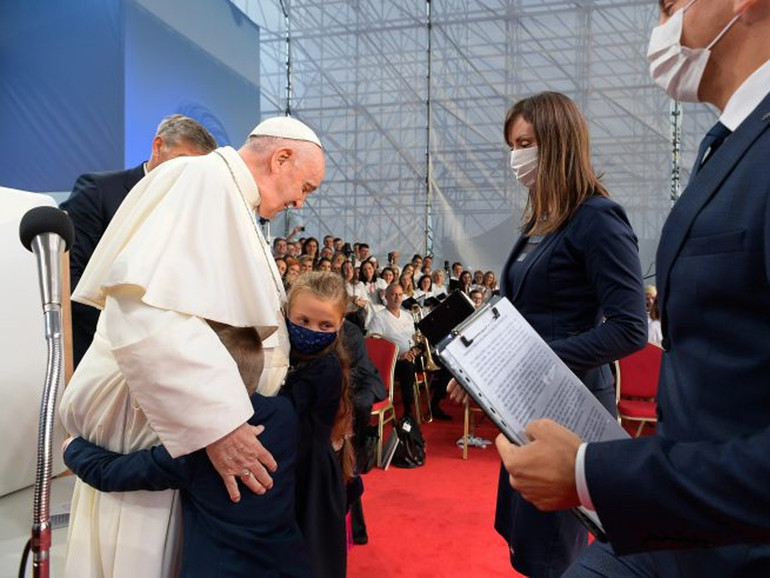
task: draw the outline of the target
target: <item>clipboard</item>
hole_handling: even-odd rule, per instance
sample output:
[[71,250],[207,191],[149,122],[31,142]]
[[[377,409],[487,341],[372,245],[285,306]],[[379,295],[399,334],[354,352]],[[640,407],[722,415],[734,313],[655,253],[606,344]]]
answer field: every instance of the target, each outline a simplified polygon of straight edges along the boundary
[[[593,395],[557,356],[506,298],[494,297],[458,325],[437,344],[436,353],[447,368],[475,402],[510,441],[519,446],[528,442],[523,430],[528,422],[545,417],[550,418],[574,431],[586,442],[628,438],[628,434],[619,426],[615,417],[605,410]],[[606,541],[607,537],[595,512],[580,507],[573,510],[582,523],[601,541]]]

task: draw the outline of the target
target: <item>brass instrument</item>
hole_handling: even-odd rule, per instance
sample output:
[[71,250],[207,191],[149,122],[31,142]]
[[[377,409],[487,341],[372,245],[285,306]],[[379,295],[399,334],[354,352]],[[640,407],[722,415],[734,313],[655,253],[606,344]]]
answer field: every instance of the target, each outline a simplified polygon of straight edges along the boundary
[[425,371],[437,371],[441,369],[434,361],[432,357],[430,345],[427,338],[422,334],[419,328],[419,323],[422,319],[423,315],[421,305],[414,303],[411,308],[411,313],[414,320],[416,331],[414,337],[415,343],[420,343],[424,351]]

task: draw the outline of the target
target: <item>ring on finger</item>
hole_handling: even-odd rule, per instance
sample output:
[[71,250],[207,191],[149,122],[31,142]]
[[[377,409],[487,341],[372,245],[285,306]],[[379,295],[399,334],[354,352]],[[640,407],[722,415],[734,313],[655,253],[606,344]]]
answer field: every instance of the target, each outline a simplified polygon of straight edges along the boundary
[[249,469],[245,469],[241,475],[241,477],[249,477],[253,474],[252,473]]

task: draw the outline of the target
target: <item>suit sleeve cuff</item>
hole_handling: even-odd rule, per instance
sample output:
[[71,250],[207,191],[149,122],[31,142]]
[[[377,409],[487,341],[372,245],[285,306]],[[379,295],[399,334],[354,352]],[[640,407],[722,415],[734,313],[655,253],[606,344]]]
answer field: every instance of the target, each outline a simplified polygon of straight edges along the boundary
[[579,447],[576,455],[575,470],[575,477],[577,492],[582,506],[590,510],[595,511],[595,508],[590,495],[587,483],[585,471],[585,457],[586,449],[588,444],[584,442]]

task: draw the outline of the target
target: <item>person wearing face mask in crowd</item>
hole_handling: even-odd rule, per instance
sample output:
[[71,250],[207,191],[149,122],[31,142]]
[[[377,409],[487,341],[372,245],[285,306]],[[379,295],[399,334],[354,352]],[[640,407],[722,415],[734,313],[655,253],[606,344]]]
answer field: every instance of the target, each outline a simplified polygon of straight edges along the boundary
[[721,111],[718,124],[703,139],[689,183],[664,225],[656,258],[658,298],[662,316],[663,356],[658,392],[658,436],[612,442],[583,444],[572,432],[546,419],[527,426],[531,443],[519,449],[498,438],[498,446],[514,487],[541,509],[555,510],[582,505],[596,510],[612,545],[593,543],[565,576],[757,577],[770,575],[770,446],[768,379],[770,372],[770,142],[770,2],[757,0],[701,0],[686,2],[662,1],[660,22],[651,35],[648,57],[652,78],[674,98],[712,103]]
[[[503,135],[511,150],[511,166],[520,184],[527,190],[528,199],[521,234],[502,270],[500,290],[609,412],[615,415],[615,389],[610,363],[645,346],[647,333],[644,291],[636,237],[622,207],[613,201],[592,168],[587,124],[575,103],[563,94],[545,91],[518,102],[506,114]],[[530,577],[559,577],[587,543],[587,531],[571,512],[541,513],[509,486],[507,470],[500,468],[495,528],[510,546],[511,562],[516,570]],[[463,400],[465,395],[454,381],[450,385],[452,399]]]

